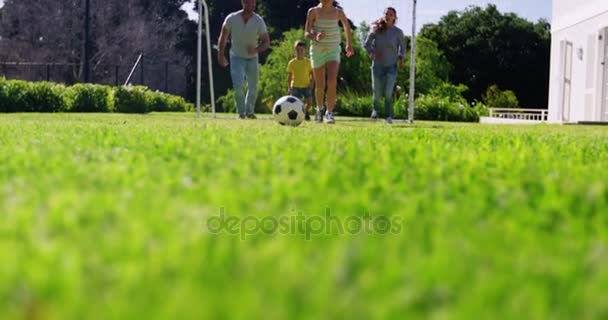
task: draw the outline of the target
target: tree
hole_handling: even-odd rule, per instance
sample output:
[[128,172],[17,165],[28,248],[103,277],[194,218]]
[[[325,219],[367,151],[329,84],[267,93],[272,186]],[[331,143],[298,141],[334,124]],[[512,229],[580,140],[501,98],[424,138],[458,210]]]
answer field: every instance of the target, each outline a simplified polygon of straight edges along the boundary
[[[429,93],[433,89],[447,81],[450,73],[453,67],[448,61],[443,53],[438,48],[438,44],[431,40],[419,35],[416,39],[416,95]],[[405,59],[405,68],[398,74],[398,85],[405,84],[409,89],[409,80],[411,49],[408,49]],[[409,42],[411,42],[411,37]]]
[[[91,41],[93,81],[106,83],[106,77],[114,77],[107,74],[108,65],[132,65],[140,52],[145,52],[147,61],[168,62],[180,65],[184,64],[184,56],[179,49],[180,35],[189,31],[187,15],[178,8],[187,0],[91,0]],[[84,2],[80,0],[7,0],[0,12],[0,26],[1,48],[10,48],[10,50],[0,50],[0,61],[27,61],[82,64]],[[72,76],[64,78],[65,83],[80,80],[80,68],[75,68]],[[147,80],[154,81],[163,76],[162,72],[148,74]]]
[[[296,28],[303,28],[306,20],[308,10],[312,7],[319,5],[319,0],[292,0],[288,1],[282,0],[266,0],[264,1],[258,1],[258,8],[260,13],[264,18],[269,26],[269,32],[272,39],[281,38],[284,32]],[[341,8],[338,1],[334,1],[334,5]],[[351,27],[355,30],[356,28],[354,24],[350,21]]]
[[371,27],[369,24],[364,21],[362,21],[359,26],[357,32],[358,39],[361,44],[364,45],[368,35],[370,33]]
[[543,20],[532,23],[512,13],[501,14],[494,5],[489,5],[485,8],[473,6],[461,12],[451,11],[436,24],[425,25],[421,30],[420,35],[435,42],[453,67],[449,75],[450,82],[466,84],[470,89],[466,95],[468,100],[480,99],[488,87],[493,84],[516,92],[522,105],[526,107],[547,107],[550,54],[550,24]]
[[266,0],[264,1],[258,1],[258,7],[259,11],[263,16],[269,26],[269,32],[272,40],[273,39],[281,38],[285,31],[296,28],[303,28],[309,8],[313,7],[319,4],[319,0],[292,0],[288,1],[282,0]]

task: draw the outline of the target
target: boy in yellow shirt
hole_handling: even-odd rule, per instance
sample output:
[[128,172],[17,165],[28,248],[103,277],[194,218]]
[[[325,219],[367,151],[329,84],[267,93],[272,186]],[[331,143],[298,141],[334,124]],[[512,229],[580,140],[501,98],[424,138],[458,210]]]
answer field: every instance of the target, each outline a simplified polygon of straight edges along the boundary
[[294,48],[295,46],[296,57],[289,62],[287,67],[288,77],[288,93],[300,99],[306,104],[305,116],[305,120],[310,121],[309,111],[312,105],[312,92],[311,88],[313,83],[313,76],[311,63],[310,59],[305,57],[306,44],[301,40],[295,42]]

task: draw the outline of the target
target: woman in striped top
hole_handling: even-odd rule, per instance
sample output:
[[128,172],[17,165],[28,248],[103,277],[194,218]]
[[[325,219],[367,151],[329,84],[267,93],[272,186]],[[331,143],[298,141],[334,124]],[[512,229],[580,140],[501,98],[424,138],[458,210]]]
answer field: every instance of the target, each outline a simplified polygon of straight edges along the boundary
[[[339,69],[341,49],[341,33],[339,23],[341,22],[346,34],[346,56],[351,57],[354,53],[351,42],[352,34],[348,19],[343,11],[333,5],[333,0],[321,0],[318,6],[309,9],[305,27],[306,37],[312,40],[312,44],[310,49],[310,53],[316,87],[315,94],[317,106],[315,120],[317,122],[323,122],[322,111],[327,100],[327,111],[325,114],[325,122],[334,124],[333,112],[336,102],[337,77]],[[327,88],[327,95],[324,94]]]

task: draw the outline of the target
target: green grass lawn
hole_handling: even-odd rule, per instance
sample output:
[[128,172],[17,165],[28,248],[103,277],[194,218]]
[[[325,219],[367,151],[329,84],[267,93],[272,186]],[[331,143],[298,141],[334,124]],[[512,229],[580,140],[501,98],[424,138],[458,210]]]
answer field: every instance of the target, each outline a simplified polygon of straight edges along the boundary
[[307,123],[297,128],[282,127],[270,121],[196,120],[189,114],[142,115],[16,114],[0,116],[0,319],[494,319],[603,319],[608,318],[608,127],[550,126],[493,126],[420,122],[414,126],[344,121],[332,126]]

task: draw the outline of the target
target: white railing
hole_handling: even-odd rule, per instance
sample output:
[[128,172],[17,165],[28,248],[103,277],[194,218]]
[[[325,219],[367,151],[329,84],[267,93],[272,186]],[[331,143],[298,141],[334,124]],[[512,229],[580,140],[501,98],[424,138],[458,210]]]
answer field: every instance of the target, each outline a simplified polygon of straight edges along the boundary
[[489,118],[507,119],[520,120],[537,121],[546,122],[548,118],[548,109],[522,109],[500,108],[489,108]]

